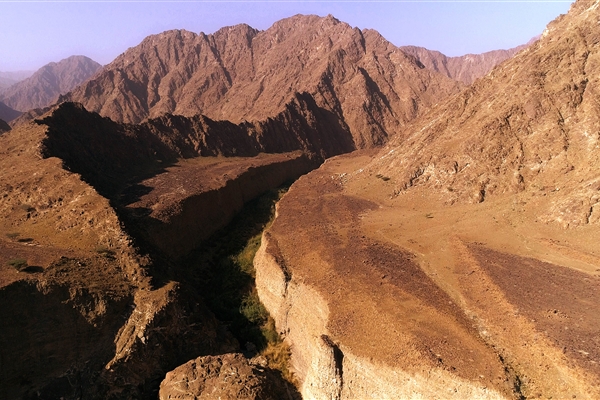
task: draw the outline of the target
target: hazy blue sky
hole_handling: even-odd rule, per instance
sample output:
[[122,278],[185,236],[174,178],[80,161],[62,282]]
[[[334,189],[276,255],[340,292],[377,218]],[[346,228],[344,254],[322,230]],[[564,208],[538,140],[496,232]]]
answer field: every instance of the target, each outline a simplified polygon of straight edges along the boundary
[[171,29],[185,29],[195,32],[212,33],[221,27],[244,22],[263,31],[279,19],[300,13],[324,15],[331,14],[353,26],[376,29],[395,45],[417,45],[440,51],[450,56],[514,47],[541,33],[548,22],[568,11],[571,1],[415,1],[147,1],[54,1],[0,0],[0,71],[11,71],[25,69],[36,69],[49,62],[56,61],[75,54],[86,55],[103,64],[107,64],[129,47],[137,45],[145,36]]

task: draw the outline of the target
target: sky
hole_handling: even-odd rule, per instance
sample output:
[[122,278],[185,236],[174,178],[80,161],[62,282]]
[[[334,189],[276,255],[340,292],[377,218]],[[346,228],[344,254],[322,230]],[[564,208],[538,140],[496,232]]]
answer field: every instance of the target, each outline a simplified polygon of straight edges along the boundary
[[542,33],[548,23],[559,15],[567,12],[572,2],[568,0],[425,0],[335,0],[331,1],[255,0],[250,1],[230,0],[185,0],[181,1],[101,0],[74,1],[68,0],[0,0],[0,71],[35,70],[52,61],[58,61],[72,55],[85,55],[104,65],[109,63],[128,48],[139,44],[146,36],[171,29],[182,29],[210,34],[224,26],[246,23],[258,29],[267,29],[277,20],[297,14],[332,15],[354,27],[375,29],[395,45],[417,45],[452,56],[515,47]]

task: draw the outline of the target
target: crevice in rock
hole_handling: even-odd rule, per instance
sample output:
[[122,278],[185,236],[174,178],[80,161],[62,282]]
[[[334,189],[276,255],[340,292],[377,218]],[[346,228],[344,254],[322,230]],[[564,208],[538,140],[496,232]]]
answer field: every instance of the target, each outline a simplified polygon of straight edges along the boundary
[[523,383],[521,378],[515,370],[505,359],[502,355],[498,354],[499,359],[504,368],[505,373],[508,380],[512,385],[514,395],[516,399],[521,400],[525,400],[526,398],[522,391],[522,387]]
[[341,395],[343,388],[344,383],[343,376],[344,372],[343,369],[343,365],[344,355],[339,346],[335,344],[331,338],[327,335],[324,334],[320,336],[322,340],[332,351],[333,355],[333,359],[335,370],[336,393],[334,393],[334,399],[341,399]]

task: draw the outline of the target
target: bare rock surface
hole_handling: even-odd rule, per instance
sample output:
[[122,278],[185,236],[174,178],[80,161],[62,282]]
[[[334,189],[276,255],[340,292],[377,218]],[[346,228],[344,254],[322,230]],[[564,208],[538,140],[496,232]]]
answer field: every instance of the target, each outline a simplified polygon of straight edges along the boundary
[[249,360],[239,353],[216,356],[209,356],[199,357],[180,366],[167,374],[160,386],[159,399],[163,400],[172,399],[235,399],[256,400],[285,399],[289,397],[286,388],[273,378],[274,372],[267,369],[256,360]]
[[85,81],[96,73],[103,66],[85,56],[72,56],[58,62],[53,62],[46,65],[41,68],[29,77],[12,85],[0,93],[0,100],[10,107],[21,112],[25,112],[31,109],[45,107],[55,103],[60,95],[68,92]]
[[596,352],[600,321],[592,312],[600,305],[600,255],[597,245],[600,235],[596,206],[598,199],[598,151],[597,72],[600,41],[598,2],[577,1],[568,14],[551,23],[541,39],[466,89],[411,122],[382,149],[335,157],[297,181],[278,205],[278,217],[264,236],[256,260],[258,293],[292,348],[292,359],[304,396],[312,398],[403,398],[407,397],[482,398],[592,398],[600,396],[600,374]]
[[422,67],[374,31],[362,31],[337,20],[331,16],[325,17],[298,15],[279,21],[266,31],[258,31],[246,25],[226,27],[210,35],[181,31],[169,31],[148,37],[139,45],[126,51],[94,78],[71,92],[65,99],[82,103],[88,109],[118,121],[135,123],[167,113],[188,116],[202,114],[214,120],[228,120],[235,123],[264,120],[282,112],[298,93],[307,93],[317,105],[351,133],[356,148],[368,147],[382,143],[399,127],[448,94],[456,93],[461,87],[457,82]]
[[[178,267],[174,260],[186,254],[212,233],[226,225],[245,202],[318,166],[325,156],[346,151],[349,141],[335,139],[335,126],[311,113],[320,111],[299,97],[282,115],[258,124],[219,122],[200,116],[193,118],[167,116],[138,125],[120,124],[86,111],[80,104],[62,103],[34,122],[20,124],[0,137],[2,177],[0,260],[0,299],[3,319],[11,325],[0,333],[2,359],[14,358],[29,347],[42,349],[1,370],[0,395],[11,399],[39,393],[46,397],[125,398],[154,396],[164,373],[195,356],[239,351],[238,343],[206,307],[200,294],[184,282],[173,281]],[[328,125],[330,137],[319,137]],[[33,371],[33,378],[22,378],[27,371]],[[23,316],[23,306],[31,311]],[[55,315],[53,320],[39,317]],[[71,343],[70,351],[62,348]]]
[[520,51],[526,48],[535,42],[539,37],[533,39],[526,44],[505,50],[495,50],[479,54],[469,54],[461,56],[449,57],[438,51],[430,50],[422,47],[412,46],[401,46],[400,49],[406,53],[413,56],[427,68],[464,83],[469,86],[477,79],[484,76],[492,70],[495,66],[512,57]]
[[0,184],[3,194],[0,200],[0,297],[2,320],[7,323],[0,334],[1,358],[16,360],[0,368],[0,398],[16,398],[39,396],[50,398],[129,398],[155,396],[160,382],[166,372],[195,356],[236,351],[238,344],[205,306],[202,298],[185,287],[185,283],[153,281],[155,269],[165,270],[163,259],[154,259],[134,245],[136,240],[126,231],[121,214],[80,175],[65,169],[65,161],[50,154],[46,141],[54,137],[54,146],[60,140],[48,125],[40,121],[20,126],[0,136],[0,166],[3,172]]

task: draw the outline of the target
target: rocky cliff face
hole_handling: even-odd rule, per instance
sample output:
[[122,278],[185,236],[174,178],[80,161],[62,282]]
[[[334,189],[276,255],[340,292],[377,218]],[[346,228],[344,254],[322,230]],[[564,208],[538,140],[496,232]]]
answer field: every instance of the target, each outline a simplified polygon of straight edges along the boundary
[[227,156],[252,157],[262,153],[279,153],[300,151],[317,163],[330,156],[351,151],[355,148],[350,134],[339,125],[340,121],[324,110],[318,108],[309,95],[297,95],[282,113],[265,121],[236,124],[226,121],[214,121],[202,116],[190,118],[168,115],[137,125],[120,124],[86,111],[82,106],[74,103],[63,103],[49,116],[39,122],[49,127],[49,133],[44,141],[43,155],[60,157],[68,168],[79,173],[108,197],[113,197],[120,186],[126,181],[147,171],[160,169],[183,158]]
[[[52,364],[42,364],[39,359],[29,361],[39,378],[18,383],[28,364],[15,364],[3,371],[5,385],[1,388],[11,397],[38,391],[50,396],[147,396],[157,389],[160,374],[182,362],[188,354],[204,355],[236,350],[237,344],[204,307],[202,298],[186,283],[181,286],[171,281],[180,276],[174,263],[231,220],[246,202],[317,167],[324,158],[355,149],[352,137],[332,113],[318,107],[310,94],[297,94],[281,113],[264,121],[236,124],[226,121],[214,121],[204,116],[188,117],[165,115],[139,125],[121,124],[87,111],[79,104],[63,103],[33,123],[19,124],[4,140],[6,171],[4,209],[7,237],[1,263],[6,268],[5,309],[17,301],[27,303],[51,293],[59,293],[56,300],[44,300],[50,309],[60,302],[82,306],[56,323],[56,329],[63,329],[61,340],[52,340],[57,333],[51,329],[33,338],[19,338],[20,324],[0,339],[7,344],[17,341],[16,349],[41,346],[55,354],[68,342],[82,343],[92,337],[95,343],[79,358],[85,365],[74,365],[74,356],[67,352]],[[62,326],[83,312],[93,327],[73,325],[86,334],[76,341],[73,332]],[[33,274],[22,275],[7,264],[23,258]],[[28,331],[34,332],[36,313],[26,317]],[[98,210],[100,216],[70,206],[82,198],[81,209]],[[65,381],[77,382],[78,389],[67,388]],[[98,268],[110,272],[110,279],[97,272]],[[27,195],[34,187],[40,190],[39,196]],[[123,290],[115,295],[108,287],[119,287]],[[21,288],[23,277],[28,278],[26,288]],[[47,289],[38,294],[41,281]],[[17,317],[6,314],[7,321]],[[93,324],[108,328],[97,330]],[[182,342],[189,345],[183,353]]]
[[57,101],[59,95],[64,94],[68,92],[82,83],[95,74],[101,67],[101,65],[86,57],[82,56],[72,56],[56,63],[50,63],[42,67],[31,76],[19,82],[0,92],[0,100],[10,107],[21,112],[25,112],[35,108],[42,108],[50,105]]
[[[184,361],[181,357],[189,352],[188,344],[202,352],[215,352],[214,341],[219,326],[204,310],[205,319],[196,339],[189,335],[194,329],[183,328],[197,322],[190,315],[203,315],[201,301],[182,300],[173,284],[152,288],[148,275],[149,260],[138,253],[132,244],[132,239],[122,228],[118,217],[109,202],[76,175],[63,169],[57,158],[43,158],[40,153],[41,143],[47,132],[45,126],[27,125],[2,135],[1,160],[3,173],[0,211],[3,216],[0,229],[3,233],[0,243],[0,298],[3,320],[8,322],[0,335],[1,359],[15,361],[0,365],[0,395],[4,398],[27,398],[31,396],[81,398],[118,398],[152,394],[152,380],[161,379],[161,373]],[[159,339],[166,347],[154,346]]]
[[535,42],[540,37],[536,37],[526,44],[506,50],[496,50],[487,52],[480,54],[471,54],[455,57],[448,57],[440,52],[416,46],[403,46],[399,48],[403,51],[413,56],[428,69],[435,71],[453,79],[460,81],[468,85],[472,84],[475,80],[488,74],[495,66],[512,57],[520,51],[526,48]]
[[94,79],[70,93],[66,99],[82,103],[88,110],[97,112],[116,121],[137,122],[167,113],[188,116],[202,114],[216,120],[228,120],[235,122],[265,120],[283,112],[299,93],[308,93],[318,107],[330,114],[350,131],[357,148],[383,143],[388,135],[442,97],[459,89],[458,83],[423,68],[375,32],[354,29],[330,16],[325,18],[298,15],[278,22],[266,31],[260,32],[246,25],[224,28],[211,35],[199,34],[183,31],[171,31],[148,37],[139,45],[121,55]]

